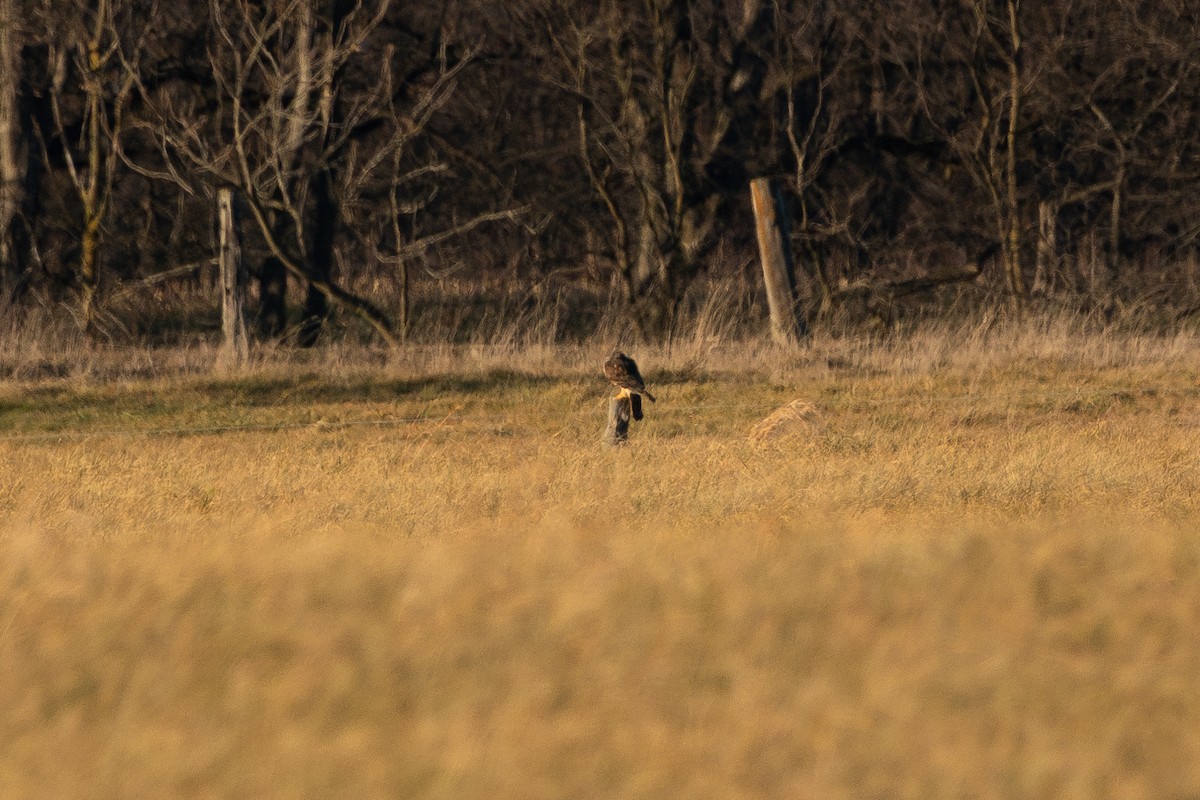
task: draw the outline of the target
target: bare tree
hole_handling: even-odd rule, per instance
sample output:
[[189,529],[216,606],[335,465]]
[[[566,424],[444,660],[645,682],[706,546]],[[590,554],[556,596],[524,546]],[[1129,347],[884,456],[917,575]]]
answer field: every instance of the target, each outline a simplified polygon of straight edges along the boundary
[[21,201],[24,167],[21,151],[24,145],[19,127],[18,90],[20,72],[19,55],[19,15],[16,0],[0,0],[0,302],[11,290],[11,285],[19,272],[17,246],[15,241],[14,230]]
[[298,342],[307,346],[316,342],[330,301],[358,314],[388,342],[397,342],[398,331],[390,315],[373,302],[344,288],[334,278],[336,254],[351,246],[378,263],[404,271],[406,259],[435,243],[493,219],[513,217],[512,208],[476,216],[408,240],[400,232],[402,218],[424,207],[419,197],[407,197],[415,182],[444,172],[435,152],[414,150],[436,113],[449,101],[461,72],[473,61],[474,49],[452,50],[443,39],[421,57],[403,62],[385,34],[394,23],[388,3],[303,0],[282,0],[264,5],[244,0],[212,0],[210,7],[210,62],[217,102],[211,105],[204,86],[191,92],[147,91],[148,101],[156,110],[160,159],[174,179],[198,192],[225,183],[236,185],[275,264],[309,287]]
[[[240,0],[230,3],[212,0],[212,22],[217,36],[212,65],[227,116],[228,143],[234,175],[271,254],[290,272],[310,286],[301,343],[312,344],[319,332],[327,298],[343,305],[360,315],[388,341],[394,341],[393,323],[376,305],[337,286],[332,277],[332,241],[336,211],[330,204],[330,155],[341,147],[354,121],[352,117],[335,128],[336,77],[357,53],[384,16],[387,2],[371,7],[334,2],[325,14],[317,14],[316,0],[292,0],[261,6]],[[357,110],[361,114],[379,99],[368,95],[361,98]],[[315,187],[314,212],[307,211]]]
[[835,286],[826,270],[825,243],[840,239],[848,245],[855,243],[847,205],[835,198],[857,195],[855,191],[831,193],[825,190],[824,172],[850,136],[849,117],[854,108],[845,95],[847,85],[861,80],[866,60],[854,56],[852,46],[860,31],[854,14],[833,14],[824,2],[797,6],[775,3],[773,26],[774,40],[771,58],[782,110],[777,112],[791,164],[789,184],[796,201],[796,236],[804,253],[800,263],[806,265],[815,287],[819,311],[829,310]]
[[[104,226],[114,186],[119,178],[121,141],[126,131],[126,114],[139,67],[142,48],[157,16],[157,0],[135,5],[133,0],[78,0],[68,10],[43,0],[42,18],[46,25],[45,36],[52,73],[49,96],[54,130],[39,130],[44,151],[56,145],[78,199],[80,215],[77,269],[82,324],[90,337],[98,334],[98,292],[102,283]],[[81,109],[72,115],[76,100],[82,97]]]
[[[1197,21],[1166,6],[1146,15],[1141,8],[1122,3],[1115,8],[1086,6],[1111,33],[1137,43],[1137,48],[1086,64],[1091,75],[1079,69],[1055,75],[1056,96],[1045,100],[1047,106],[1068,101],[1078,110],[1075,148],[1063,150],[1072,167],[1070,181],[1061,181],[1054,200],[1057,207],[1080,204],[1095,218],[1094,225],[1104,246],[1105,288],[1108,293],[1116,290],[1122,269],[1124,241],[1158,235],[1159,226],[1188,204],[1187,195],[1176,195],[1168,187],[1186,185],[1186,137],[1176,143],[1171,142],[1196,114],[1195,86],[1200,66],[1191,56]],[[1096,202],[1107,198],[1107,209]],[[1087,164],[1088,170],[1078,170],[1078,164]]]
[[[382,309],[336,284],[330,270],[313,268],[314,256],[324,253],[322,242],[315,245],[309,210],[313,177],[327,167],[331,152],[343,143],[349,126],[333,131],[331,115],[335,76],[345,61],[355,56],[386,11],[386,1],[371,9],[359,2],[346,10],[338,3],[341,24],[335,32],[317,12],[315,0],[283,0],[262,5],[243,0],[211,0],[207,25],[212,38],[208,54],[213,86],[141,86],[144,98],[153,111],[153,133],[159,147],[159,177],[168,177],[189,192],[201,192],[212,198],[220,185],[236,185],[275,263],[323,297],[359,315],[388,342],[395,342],[392,321]],[[359,107],[370,107],[372,98],[364,95]],[[278,301],[282,299],[282,287],[273,287]]]
[[439,246],[492,222],[517,220],[528,208],[516,205],[492,206],[484,210],[464,209],[453,220],[420,230],[413,220],[426,214],[453,171],[437,146],[444,144],[431,129],[435,116],[450,103],[465,72],[472,67],[480,51],[476,44],[452,49],[444,27],[435,28],[425,51],[402,63],[394,47],[384,47],[378,73],[379,98],[368,114],[364,108],[336,162],[336,181],[330,185],[331,199],[340,212],[339,219],[367,258],[385,267],[395,276],[399,291],[400,333],[406,334],[409,327],[410,263]]
[[[989,204],[1008,294],[1014,303],[1020,304],[1026,293],[1022,262],[1023,219],[1017,165],[1022,144],[1018,138],[1024,96],[1022,19],[1021,0],[962,0],[964,15],[956,43],[962,50],[957,59],[965,68],[971,120],[958,128],[945,130],[951,148],[976,185],[983,190]],[[947,118],[940,110],[929,109],[929,118],[941,122]]]
[[647,330],[668,331],[675,318],[685,291],[700,272],[717,239],[716,223],[722,200],[744,192],[750,170],[746,152],[765,118],[759,102],[766,66],[748,40],[769,25],[770,9],[761,2],[736,7],[717,2],[685,4],[659,0],[606,0],[594,5],[562,4],[546,23],[551,46],[564,70],[561,85],[575,99],[579,156],[588,181],[610,224],[604,227],[614,271],[636,321]]

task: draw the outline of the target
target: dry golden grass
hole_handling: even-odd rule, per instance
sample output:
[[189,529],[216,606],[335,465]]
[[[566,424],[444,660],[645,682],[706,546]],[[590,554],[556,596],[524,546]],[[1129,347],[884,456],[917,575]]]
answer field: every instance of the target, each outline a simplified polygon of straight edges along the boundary
[[[204,354],[130,355],[142,372],[93,356],[91,369],[0,385],[0,797],[857,798],[1185,798],[1200,795],[1200,554],[1199,347],[1195,339],[1060,335],[1043,330],[930,332],[882,342],[827,339],[803,355],[703,342],[635,353],[658,400],[619,451],[599,445],[607,389],[591,364],[604,349],[415,350],[379,359],[329,351],[296,365],[282,355],[235,379],[197,375]],[[755,444],[748,435],[767,414],[797,399],[815,408],[821,424]]]

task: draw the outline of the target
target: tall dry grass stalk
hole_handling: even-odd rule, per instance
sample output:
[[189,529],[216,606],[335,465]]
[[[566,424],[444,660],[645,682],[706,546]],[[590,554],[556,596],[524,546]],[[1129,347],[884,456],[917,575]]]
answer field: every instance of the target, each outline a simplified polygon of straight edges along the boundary
[[[922,320],[890,331],[866,331],[838,325],[818,327],[806,346],[793,350],[779,349],[756,330],[746,330],[744,312],[714,299],[683,319],[672,335],[661,341],[643,339],[614,306],[605,309],[587,336],[565,336],[569,313],[562,305],[545,305],[507,315],[499,313],[476,320],[461,315],[391,351],[353,338],[336,338],[310,351],[266,342],[255,346],[251,371],[286,372],[298,369],[332,375],[355,371],[386,375],[508,371],[548,376],[593,372],[595,359],[618,345],[641,353],[658,367],[677,373],[732,371],[785,378],[825,364],[832,369],[917,374],[940,370],[1004,368],[1022,362],[1088,369],[1154,365],[1177,366],[1196,358],[1200,334],[1185,326],[1165,333],[1147,327],[1101,324],[1090,315],[1030,312],[1019,316],[987,313],[966,318]],[[109,344],[86,342],[74,325],[47,311],[34,310],[0,328],[0,379],[24,382],[59,376],[98,381],[196,375],[211,371],[216,350],[211,338],[205,335],[169,345],[143,343]]]

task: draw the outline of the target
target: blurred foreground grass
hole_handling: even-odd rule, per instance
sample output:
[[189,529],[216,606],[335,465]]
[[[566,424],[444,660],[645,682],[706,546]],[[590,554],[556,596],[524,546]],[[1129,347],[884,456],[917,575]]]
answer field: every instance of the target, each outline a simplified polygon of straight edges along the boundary
[[[89,384],[50,382],[0,387],[0,797],[432,797],[1188,798],[1200,795],[1200,507],[1200,459],[1195,444],[1200,398],[1190,369],[1162,364],[1116,369],[1039,364],[888,372],[805,366],[781,376],[673,369],[649,361],[659,402],[619,452],[599,446],[605,388],[588,374],[260,375],[234,380],[166,379]],[[816,411],[762,444],[746,438],[757,419],[798,397]]]

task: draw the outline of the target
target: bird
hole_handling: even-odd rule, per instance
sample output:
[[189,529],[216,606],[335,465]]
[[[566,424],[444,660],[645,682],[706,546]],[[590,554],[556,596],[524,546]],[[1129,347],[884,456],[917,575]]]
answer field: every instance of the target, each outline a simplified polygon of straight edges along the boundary
[[[622,390],[619,397],[631,396],[635,412],[640,411],[640,395],[644,394],[651,402],[656,402],[654,395],[646,390],[644,381],[638,369],[636,362],[619,350],[614,350],[603,366],[604,375],[612,384]],[[640,414],[635,414],[635,418],[640,418]]]

